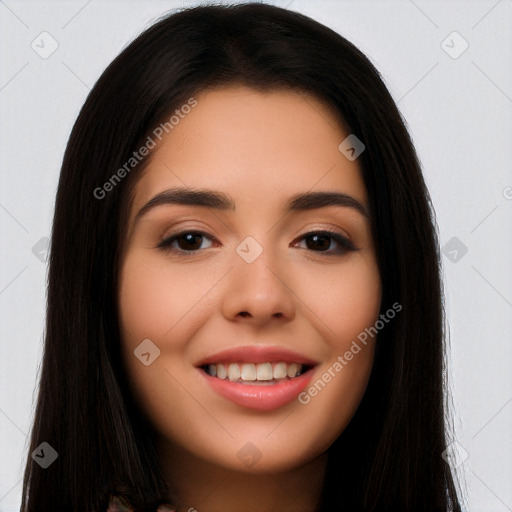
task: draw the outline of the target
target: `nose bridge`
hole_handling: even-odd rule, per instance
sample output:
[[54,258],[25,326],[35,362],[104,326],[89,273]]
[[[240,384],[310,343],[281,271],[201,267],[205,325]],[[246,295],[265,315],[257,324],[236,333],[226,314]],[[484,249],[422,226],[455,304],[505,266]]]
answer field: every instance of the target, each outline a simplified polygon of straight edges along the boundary
[[265,290],[271,291],[272,288],[283,286],[283,276],[279,276],[279,265],[275,258],[269,259],[269,251],[261,254],[253,261],[249,263],[247,261],[237,262],[237,277],[240,283],[244,288],[248,287],[253,288],[261,294]]
[[246,237],[237,248],[233,260],[234,267],[229,277],[229,285],[223,300],[223,308],[225,316],[231,319],[239,317],[250,318],[253,322],[264,323],[273,318],[293,319],[295,311],[293,294],[286,283],[286,276],[279,271],[284,268],[285,261],[280,261],[278,252],[264,246],[251,237]]
[[[246,242],[241,244],[237,249],[238,259],[235,263],[235,269],[236,277],[241,289],[251,290],[258,296],[266,295],[269,297],[277,292],[276,288],[283,286],[283,276],[279,276],[279,263],[276,257],[271,254],[271,250],[262,248],[261,253],[257,254],[256,249],[251,246],[251,242]],[[249,246],[249,251],[246,255],[251,255],[251,259],[245,259],[245,254],[241,255],[242,249],[247,249]]]

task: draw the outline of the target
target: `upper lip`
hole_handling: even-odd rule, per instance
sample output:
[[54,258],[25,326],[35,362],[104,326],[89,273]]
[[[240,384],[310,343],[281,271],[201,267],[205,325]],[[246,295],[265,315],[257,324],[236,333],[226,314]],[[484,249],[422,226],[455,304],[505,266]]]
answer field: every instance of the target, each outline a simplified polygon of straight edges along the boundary
[[198,362],[196,366],[199,367],[209,364],[224,363],[254,363],[275,362],[296,363],[310,366],[314,366],[319,363],[310,358],[291,350],[276,346],[241,346],[226,349],[204,358]]

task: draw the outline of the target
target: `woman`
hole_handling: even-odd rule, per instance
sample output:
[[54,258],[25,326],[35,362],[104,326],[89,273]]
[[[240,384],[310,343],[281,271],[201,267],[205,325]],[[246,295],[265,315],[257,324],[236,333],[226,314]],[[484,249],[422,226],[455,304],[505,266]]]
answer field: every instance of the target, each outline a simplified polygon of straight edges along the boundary
[[57,195],[51,247],[45,351],[30,454],[46,441],[59,455],[44,470],[32,456],[27,462],[22,510],[114,510],[124,507],[152,511],[167,501],[179,511],[302,510],[460,510],[454,477],[441,455],[448,443],[444,417],[443,316],[437,237],[430,202],[415,151],[399,113],[377,71],[360,51],[335,32],[300,14],[268,5],[246,5],[192,8],[163,18],[129,45],[106,70],[90,93],[72,132],[65,155]]

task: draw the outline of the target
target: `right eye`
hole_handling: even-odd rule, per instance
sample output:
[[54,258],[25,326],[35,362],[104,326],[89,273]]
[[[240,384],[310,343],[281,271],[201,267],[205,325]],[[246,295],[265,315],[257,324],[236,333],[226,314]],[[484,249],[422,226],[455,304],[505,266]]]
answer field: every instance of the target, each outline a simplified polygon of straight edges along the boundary
[[[208,248],[212,246],[212,242],[214,238],[203,232],[197,231],[184,231],[172,234],[160,242],[157,247],[167,252],[173,252],[181,256],[187,256],[198,252],[202,249]],[[210,240],[209,246],[203,246],[204,239]]]

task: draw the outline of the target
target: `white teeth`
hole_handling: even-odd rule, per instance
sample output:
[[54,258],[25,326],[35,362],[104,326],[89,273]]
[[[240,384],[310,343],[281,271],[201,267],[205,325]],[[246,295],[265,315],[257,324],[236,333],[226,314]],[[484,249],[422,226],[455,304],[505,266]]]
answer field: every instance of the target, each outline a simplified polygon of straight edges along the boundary
[[228,378],[230,381],[234,381],[239,379],[240,377],[240,368],[238,364],[231,364],[229,365],[228,374]]
[[256,368],[254,364],[243,364],[241,370],[240,376],[242,380],[247,381],[252,381],[256,380]]
[[221,379],[225,379],[227,376],[227,374],[225,366],[222,364],[218,365],[216,365],[217,367],[217,377]]
[[288,377],[292,378],[296,376],[298,368],[296,363],[293,363],[288,366],[287,373]]
[[248,382],[262,382],[276,380],[286,380],[300,375],[303,371],[303,365],[295,363],[287,363],[283,362],[275,363],[266,362],[257,364],[249,363],[227,363],[211,364],[207,365],[206,370],[209,375],[234,382],[239,382],[243,381]]
[[256,370],[256,379],[261,381],[265,381],[272,380],[273,376],[272,366],[271,363],[262,363],[257,365]]
[[281,379],[286,377],[287,375],[287,367],[286,363],[279,362],[275,367],[273,373],[274,378],[277,379]]

